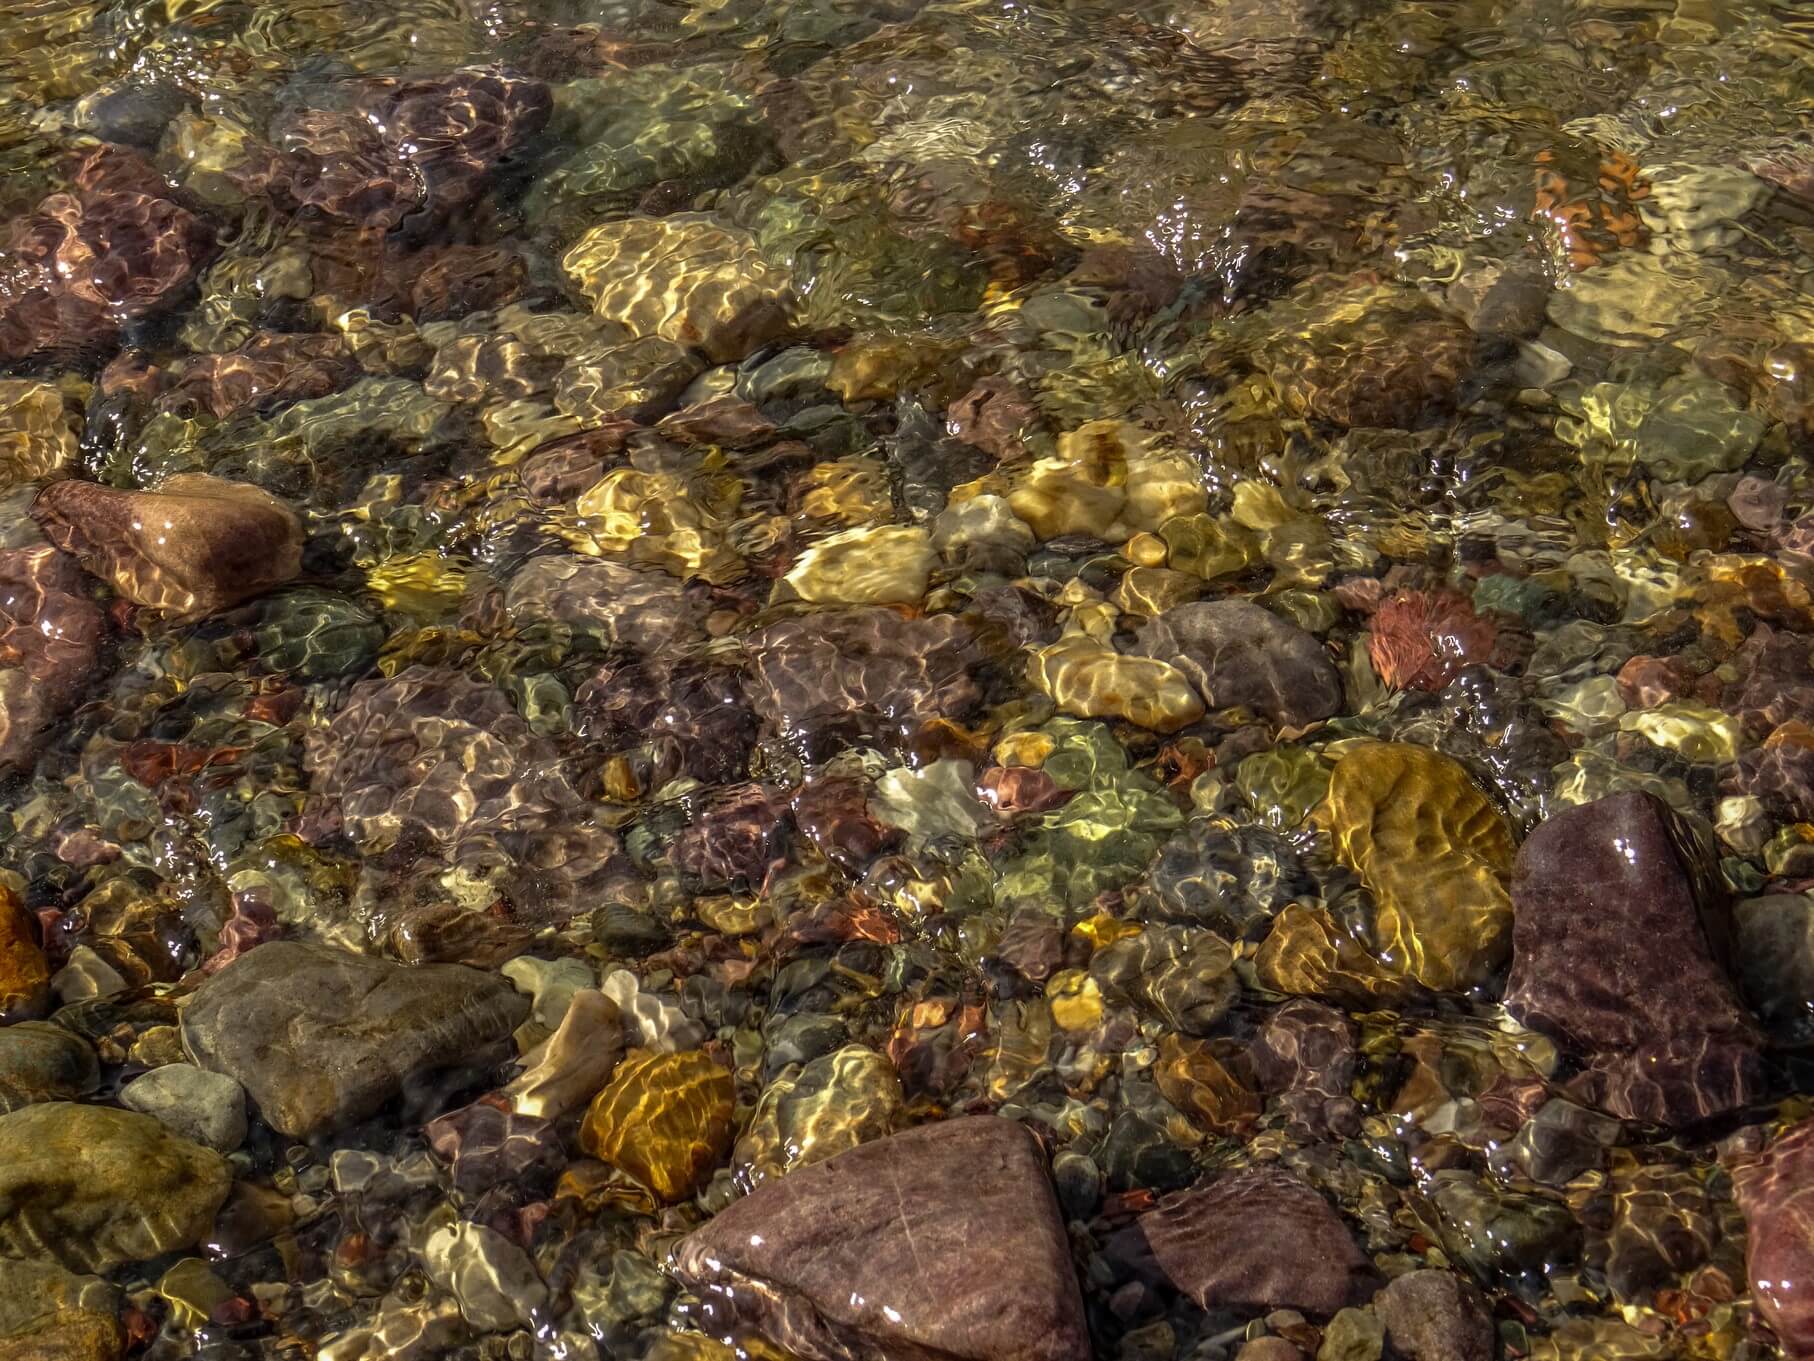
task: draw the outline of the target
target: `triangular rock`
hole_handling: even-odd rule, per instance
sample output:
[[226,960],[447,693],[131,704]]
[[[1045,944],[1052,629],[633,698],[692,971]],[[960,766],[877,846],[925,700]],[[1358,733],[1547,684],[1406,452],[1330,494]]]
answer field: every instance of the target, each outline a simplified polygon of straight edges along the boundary
[[1023,1127],[1005,1119],[980,1115],[924,1126],[862,1146],[766,1183],[681,1242],[672,1265],[681,1279],[791,1352],[811,1361],[1085,1361],[1090,1349],[1066,1236],[1037,1142]]

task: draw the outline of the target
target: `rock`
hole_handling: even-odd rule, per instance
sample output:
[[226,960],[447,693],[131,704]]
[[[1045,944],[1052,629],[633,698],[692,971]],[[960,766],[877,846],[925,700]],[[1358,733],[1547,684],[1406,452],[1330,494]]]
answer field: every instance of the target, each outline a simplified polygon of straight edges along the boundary
[[1166,662],[1184,674],[1212,709],[1245,706],[1281,725],[1301,727],[1339,712],[1343,701],[1340,679],[1326,652],[1314,636],[1258,605],[1237,599],[1180,604],[1142,626],[1134,649],[1142,655]]
[[1081,717],[1116,718],[1163,733],[1174,732],[1203,716],[1204,706],[1183,674],[1168,663],[1147,657],[1126,656],[1085,634],[1070,635],[1034,653],[1033,680],[1064,712]]
[[487,1097],[431,1120],[423,1129],[431,1150],[448,1164],[448,1180],[463,1196],[480,1197],[503,1188],[550,1183],[568,1161],[567,1152],[552,1120],[517,1113],[498,1102],[497,1097]]
[[1435,991],[1461,991],[1484,984],[1505,961],[1511,946],[1512,906],[1505,884],[1515,847],[1506,820],[1457,762],[1427,749],[1406,744],[1366,742],[1349,750],[1335,766],[1327,800],[1317,816],[1332,838],[1338,858],[1358,874],[1376,899],[1379,960],[1388,972]]
[[949,1119],[867,1144],[767,1183],[680,1242],[671,1264],[682,1282],[806,1361],[851,1361],[885,1355],[959,1357],[985,1361],[1087,1361],[1090,1349],[1068,1243],[1036,1140],[1011,1121],[986,1116]]
[[1374,1314],[1364,1309],[1345,1308],[1338,1311],[1325,1328],[1322,1342],[1317,1354],[1317,1361],[1377,1361],[1382,1354],[1384,1338],[1382,1323]]
[[1411,1361],[1492,1361],[1497,1343],[1493,1323],[1485,1301],[1472,1285],[1448,1271],[1418,1269],[1396,1278],[1374,1297],[1370,1306],[1383,1325],[1391,1346]]
[[186,618],[210,614],[263,593],[294,578],[300,570],[304,534],[299,520],[289,508],[261,488],[195,472],[168,477],[151,491],[124,491],[74,479],[51,483],[34,501],[31,513],[52,543],[77,557],[128,601]]
[[175,1134],[227,1154],[242,1145],[248,1131],[244,1090],[233,1077],[178,1063],[151,1070],[126,1085],[119,1093],[120,1103],[128,1109],[155,1117]]
[[1270,1012],[1258,1030],[1250,1047],[1250,1059],[1261,1088],[1274,1097],[1294,1127],[1315,1138],[1358,1133],[1360,1111],[1350,1091],[1359,1063],[1353,1025],[1341,1011],[1308,999],[1294,999]]
[[1126,422],[1097,419],[1059,437],[1057,457],[1038,459],[1024,470],[1008,498],[1011,511],[1042,540],[1081,534],[1117,544],[1140,532],[1153,532],[1174,518],[1202,513],[1208,500],[1198,470],[1186,456],[1154,446],[1149,434]]
[[1283,1336],[1266,1336],[1252,1339],[1244,1343],[1236,1354],[1236,1361],[1303,1361],[1303,1353]]
[[1171,1028],[1196,1037],[1211,1034],[1240,991],[1229,943],[1208,930],[1154,924],[1099,948],[1090,964],[1089,975],[1109,999],[1155,1012]]
[[1814,1119],[1803,1119],[1764,1148],[1759,1156],[1733,1169],[1734,1192],[1747,1224],[1746,1270],[1761,1314],[1775,1332],[1785,1353],[1797,1358],[1814,1354],[1814,1255],[1814,1142]]
[[1540,261],[1521,258],[1509,262],[1485,261],[1462,274],[1446,291],[1446,299],[1477,335],[1524,338],[1535,335],[1544,322],[1551,283]]
[[1231,1135],[1243,1133],[1259,1118],[1263,1102],[1204,1040],[1186,1040],[1169,1033],[1160,1039],[1158,1060],[1152,1068],[1155,1082],[1165,1099],[1204,1128],[1216,1134]]
[[1349,928],[1333,916],[1327,908],[1294,902],[1281,909],[1252,960],[1256,978],[1264,988],[1275,993],[1323,998],[1359,1009],[1401,1004],[1413,990],[1401,979],[1390,975]]
[[45,544],[0,550],[0,775],[31,765],[54,723],[73,707],[98,660],[106,619],[88,595],[88,584],[74,559]]
[[1814,1014],[1814,898],[1800,894],[1775,894],[1744,900],[1733,907],[1736,935],[1735,967],[1742,989],[1751,1006],[1780,1034],[1792,1038],[1808,1033]]
[[892,1133],[902,1118],[904,1102],[899,1078],[887,1057],[859,1045],[847,1045],[796,1068],[789,1066],[765,1088],[735,1149],[733,1160],[741,1179],[752,1187],[808,1164],[817,1163]]
[[531,1018],[534,1024],[552,1032],[559,1026],[574,997],[581,991],[594,990],[597,980],[591,966],[584,960],[568,957],[549,960],[523,954],[505,963],[498,971],[532,999]]
[[1137,1227],[1161,1272],[1183,1293],[1203,1308],[1273,1309],[1291,1308],[1326,1317],[1364,1296],[1364,1283],[1373,1268],[1340,1218],[1317,1191],[1278,1167],[1261,1165],[1168,1196],[1137,1220]]
[[88,1310],[74,1309],[50,1314],[16,1332],[0,1332],[0,1352],[10,1361],[116,1361],[125,1351],[126,1335],[114,1314]]
[[616,1003],[594,988],[574,993],[555,1032],[526,1058],[529,1066],[502,1091],[514,1111],[523,1115],[553,1120],[586,1103],[607,1083],[624,1050],[623,1021]]
[[50,993],[50,973],[47,959],[38,944],[32,918],[16,894],[7,886],[0,884],[0,1024],[25,1017],[42,1014]]
[[753,237],[699,214],[678,214],[664,218],[633,217],[592,227],[563,258],[562,265],[593,304],[598,315],[623,324],[637,335],[653,335],[703,350],[716,362],[735,362],[781,334],[789,324],[791,285],[787,275],[763,258]]
[[0,379],[0,492],[62,472],[78,453],[81,424],[79,414],[71,412],[71,402],[55,384],[30,380]]
[[38,1102],[76,1100],[93,1092],[99,1084],[99,1064],[95,1053],[88,1041],[51,1022],[26,1021],[0,1027],[0,1114]]
[[784,579],[798,598],[813,603],[839,605],[917,605],[922,600],[936,556],[927,530],[921,527],[884,525],[849,529],[820,540],[805,551]]
[[534,1313],[546,1303],[548,1292],[527,1252],[502,1234],[479,1223],[462,1222],[441,1228],[431,1234],[423,1250],[427,1274],[435,1284],[453,1296],[465,1320],[480,1332],[498,1332],[531,1326]]
[[1514,960],[1506,991],[1506,1008],[1522,1023],[1563,1041],[1589,1056],[1589,1067],[1577,1082],[1579,1096],[1618,1118],[1680,1126],[1746,1104],[1763,1091],[1759,1033],[1718,962],[1714,942],[1724,940],[1717,894],[1667,807],[1650,794],[1630,791],[1556,813],[1541,824],[1519,851],[1512,885],[1517,910]]
[[50,1258],[75,1271],[103,1271],[196,1244],[207,1233],[231,1183],[229,1168],[215,1153],[173,1135],[151,1117],[114,1108],[48,1101],[0,1116],[0,1256]]
[[485,1059],[484,1049],[506,1038],[526,1017],[530,1002],[500,977],[460,965],[432,964],[411,967],[318,945],[276,940],[254,948],[202,984],[183,1013],[181,1027],[185,1048],[198,1066],[236,1078],[250,1095],[263,1119],[280,1132],[300,1139],[326,1133],[372,1116],[412,1081]]
[[73,1312],[97,1314],[110,1317],[119,1309],[120,1295],[118,1288],[97,1276],[76,1274],[53,1262],[44,1260],[0,1258],[0,1355],[13,1357],[7,1346],[13,1335],[33,1333],[47,1323]]
[[637,1050],[627,1056],[589,1108],[579,1135],[585,1152],[608,1163],[641,1183],[663,1201],[674,1202],[687,1198],[732,1149],[734,1086],[731,1074],[700,1050],[663,1054]]
[[1390,687],[1439,692],[1467,665],[1490,661],[1498,629],[1475,610],[1471,599],[1457,591],[1444,590],[1403,590],[1382,602],[1371,617],[1368,645],[1370,659],[1381,680]]
[[1578,1261],[1582,1232],[1568,1206],[1555,1198],[1501,1188],[1498,1184],[1461,1169],[1446,1169],[1435,1172],[1425,1185],[1437,1211],[1443,1245],[1448,1254],[1485,1282],[1507,1285],[1530,1294],[1541,1291],[1551,1273]]

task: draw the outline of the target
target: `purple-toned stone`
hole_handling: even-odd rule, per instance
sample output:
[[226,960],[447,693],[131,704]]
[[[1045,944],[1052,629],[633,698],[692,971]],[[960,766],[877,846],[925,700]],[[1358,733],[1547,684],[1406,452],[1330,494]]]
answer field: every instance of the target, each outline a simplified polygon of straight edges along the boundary
[[1212,708],[1245,706],[1280,724],[1300,727],[1340,712],[1342,701],[1341,682],[1328,655],[1314,636],[1260,606],[1240,599],[1186,603],[1166,611],[1141,628],[1134,652],[1168,662],[1183,672]]
[[1255,1036],[1248,1051],[1261,1088],[1275,1098],[1295,1129],[1317,1138],[1358,1133],[1360,1111],[1349,1090],[1359,1065],[1354,1030],[1344,1013],[1311,999],[1294,999],[1271,1011]]
[[557,1174],[567,1161],[564,1147],[552,1120],[524,1115],[483,1100],[431,1120],[424,1131],[433,1153],[448,1163],[450,1179],[455,1189],[473,1197],[501,1184],[522,1182],[533,1177]]
[[1024,1128],[1008,1120],[983,1115],[937,1122],[867,1144],[769,1181],[681,1241],[671,1263],[682,1281],[736,1321],[756,1328],[804,1361],[934,1361],[1086,1361],[1091,1352],[1067,1239],[1039,1145]]
[[1258,1166],[1173,1194],[1138,1219],[1138,1227],[1158,1267],[1179,1290],[1203,1308],[1266,1310],[1288,1308],[1323,1317],[1366,1298],[1373,1282],[1371,1264],[1341,1219],[1317,1191],[1277,1166]]
[[1747,1104],[1762,1092],[1760,1034],[1718,961],[1724,950],[1723,906],[1703,865],[1683,849],[1688,844],[1665,805],[1649,794],[1629,791],[1550,816],[1521,846],[1513,869],[1514,958],[1505,999],[1512,1016],[1580,1051],[1588,1062],[1574,1089],[1579,1097],[1618,1117],[1680,1126]]
[[1411,1361],[1492,1361],[1496,1342],[1495,1329],[1485,1301],[1472,1285],[1449,1271],[1419,1269],[1394,1279],[1370,1302],[1393,1348]]
[[852,776],[818,776],[808,779],[793,796],[792,808],[797,828],[825,858],[853,877],[861,875],[877,858],[896,847],[904,837],[900,829],[878,822],[868,810],[866,783]]
[[1759,1311],[1775,1332],[1786,1354],[1801,1361],[1814,1356],[1814,1119],[1804,1119],[1766,1147],[1758,1157],[1733,1170],[1734,1190],[1747,1224],[1747,1270]]
[[576,555],[553,555],[534,558],[514,575],[506,593],[506,604],[511,616],[521,622],[549,620],[594,633],[607,642],[622,643],[652,654],[670,647],[697,629],[696,613],[679,581],[664,573]]
[[769,877],[786,864],[789,835],[789,801],[786,793],[751,783],[721,793],[707,810],[676,835],[671,851],[674,865],[709,890],[740,886],[752,890],[765,885]]
[[1739,718],[1760,738],[1790,719],[1814,723],[1814,638],[1759,625],[1728,663],[1738,678],[1726,687],[1722,706]]

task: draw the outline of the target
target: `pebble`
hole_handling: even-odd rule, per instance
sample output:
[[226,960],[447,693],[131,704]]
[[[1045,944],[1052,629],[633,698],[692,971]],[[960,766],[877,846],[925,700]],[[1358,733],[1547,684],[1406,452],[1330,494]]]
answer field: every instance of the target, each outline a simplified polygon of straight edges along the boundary
[[1342,685],[1331,660],[1315,637],[1261,606],[1240,599],[1181,604],[1164,612],[1140,629],[1136,650],[1178,668],[1212,709],[1245,706],[1281,725],[1300,727],[1331,716],[1342,707]]
[[95,1051],[87,1041],[54,1023],[27,1021],[0,1027],[0,1114],[40,1101],[74,1101],[95,1091],[101,1076]]
[[730,1073],[701,1051],[671,1053],[632,1051],[619,1065],[610,1082],[591,1103],[580,1132],[580,1143],[587,1153],[621,1170],[662,1200],[670,1203],[688,1198],[730,1152],[733,1135],[734,1084]]
[[548,1298],[548,1290],[525,1250],[496,1231],[478,1223],[462,1222],[438,1228],[425,1243],[422,1256],[430,1279],[454,1298],[465,1321],[480,1332],[497,1332],[530,1326]]

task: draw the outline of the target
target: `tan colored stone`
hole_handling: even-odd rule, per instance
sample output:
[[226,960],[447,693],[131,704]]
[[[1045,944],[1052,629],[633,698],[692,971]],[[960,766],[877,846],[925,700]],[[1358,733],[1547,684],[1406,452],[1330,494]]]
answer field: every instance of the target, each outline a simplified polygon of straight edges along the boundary
[[1121,655],[1105,644],[1076,633],[1034,653],[1033,678],[1064,712],[1081,717],[1117,718],[1160,732],[1173,732],[1199,719],[1205,712],[1202,701],[1180,672],[1166,663],[1153,659]]

